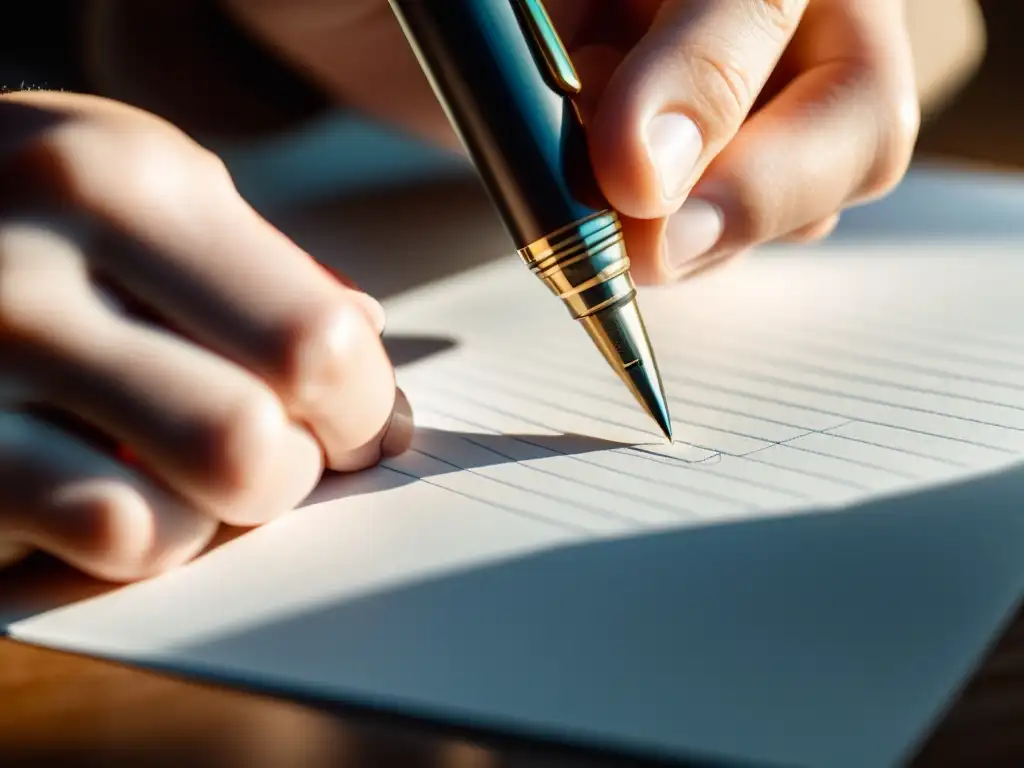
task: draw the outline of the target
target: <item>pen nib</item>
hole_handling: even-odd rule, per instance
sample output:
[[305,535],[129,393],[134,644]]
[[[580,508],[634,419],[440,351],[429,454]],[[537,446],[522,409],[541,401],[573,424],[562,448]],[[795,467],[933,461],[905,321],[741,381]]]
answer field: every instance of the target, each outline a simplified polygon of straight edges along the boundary
[[670,444],[673,440],[671,419],[665,399],[657,369],[654,369],[653,374],[642,365],[636,365],[626,370],[631,382],[630,388],[637,399],[654,420]]
[[650,342],[634,297],[628,302],[580,319],[585,329],[605,358],[639,403],[655,422],[668,441],[672,443],[672,424],[660,375]]

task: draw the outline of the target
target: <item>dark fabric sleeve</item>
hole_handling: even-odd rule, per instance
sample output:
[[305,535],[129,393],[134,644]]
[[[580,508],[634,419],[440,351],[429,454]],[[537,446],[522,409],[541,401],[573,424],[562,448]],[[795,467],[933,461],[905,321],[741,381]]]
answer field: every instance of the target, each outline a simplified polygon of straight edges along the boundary
[[310,82],[275,59],[221,12],[215,0],[89,0],[82,4],[82,59],[85,81],[92,92],[132,104],[164,117],[196,137],[250,137],[286,131],[332,107],[328,100]]

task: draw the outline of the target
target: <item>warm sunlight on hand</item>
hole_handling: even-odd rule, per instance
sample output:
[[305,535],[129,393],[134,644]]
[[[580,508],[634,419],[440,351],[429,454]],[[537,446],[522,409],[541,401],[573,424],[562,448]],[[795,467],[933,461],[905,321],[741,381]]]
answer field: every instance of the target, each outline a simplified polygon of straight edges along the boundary
[[[549,0],[546,4],[581,75],[595,171],[608,201],[624,215],[635,276],[639,282],[663,283],[689,276],[755,245],[779,239],[814,240],[831,232],[842,209],[886,194],[905,174],[918,130],[919,114],[914,65],[901,1],[877,0]],[[362,0],[340,3],[323,0],[221,0],[237,18],[321,82],[344,103],[439,142],[455,145],[455,138],[385,0]]]
[[98,578],[122,581],[150,576],[187,561],[204,547],[221,523],[251,527],[291,511],[316,485],[324,468],[355,472],[405,449],[412,437],[411,415],[381,341],[382,309],[374,300],[331,275],[245,203],[219,160],[172,126],[138,110],[107,100],[65,93],[32,92],[0,95],[0,437],[0,562],[29,547],[41,549]]

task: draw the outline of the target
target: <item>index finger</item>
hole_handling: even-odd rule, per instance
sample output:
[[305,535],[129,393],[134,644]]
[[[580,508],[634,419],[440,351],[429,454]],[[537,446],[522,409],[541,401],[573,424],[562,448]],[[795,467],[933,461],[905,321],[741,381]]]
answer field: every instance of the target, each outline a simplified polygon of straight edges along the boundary
[[657,218],[674,212],[712,159],[736,135],[796,30],[809,0],[669,0],[663,4],[647,33],[625,59],[605,89],[589,130],[595,174],[610,203],[625,215],[637,218]]

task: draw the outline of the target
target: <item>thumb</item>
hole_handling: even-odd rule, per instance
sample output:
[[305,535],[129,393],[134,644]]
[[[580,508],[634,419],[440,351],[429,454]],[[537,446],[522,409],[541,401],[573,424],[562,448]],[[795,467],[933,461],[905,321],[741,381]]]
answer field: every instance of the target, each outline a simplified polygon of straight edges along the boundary
[[589,129],[595,176],[609,202],[624,215],[641,219],[661,218],[675,212],[712,159],[737,133],[797,28],[808,0],[703,0],[699,2],[664,2],[652,25],[614,73],[602,95]]

